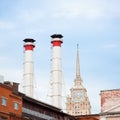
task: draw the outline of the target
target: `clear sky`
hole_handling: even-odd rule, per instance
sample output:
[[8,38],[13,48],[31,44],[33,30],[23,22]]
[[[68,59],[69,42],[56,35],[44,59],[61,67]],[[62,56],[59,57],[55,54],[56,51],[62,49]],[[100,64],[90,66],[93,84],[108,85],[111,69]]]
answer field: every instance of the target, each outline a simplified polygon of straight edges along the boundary
[[14,81],[18,82],[22,85],[23,73],[23,62],[24,58],[23,47],[23,39],[28,38],[32,38],[36,40],[36,47],[34,51],[34,65],[35,77],[36,93],[35,91],[36,98],[42,101],[45,101],[49,86],[50,72],[51,45],[51,40],[50,36],[55,33],[61,33],[64,37],[63,36],[62,53],[62,64],[63,78],[65,85],[65,90],[67,95],[69,90],[72,86],[75,78],[76,62],[76,45],[79,44],[80,68],[81,76],[83,80],[83,84],[86,89],[91,103],[92,109],[92,113],[100,113],[100,90],[104,90],[115,89],[120,88],[120,0],[0,0],[0,75],[3,75],[5,80]]

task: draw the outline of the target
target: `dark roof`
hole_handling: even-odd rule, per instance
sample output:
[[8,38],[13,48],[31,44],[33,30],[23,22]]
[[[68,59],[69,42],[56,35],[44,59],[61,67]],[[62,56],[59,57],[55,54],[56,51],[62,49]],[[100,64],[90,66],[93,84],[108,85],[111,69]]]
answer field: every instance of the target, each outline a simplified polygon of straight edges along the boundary
[[41,105],[42,106],[50,109],[53,110],[60,112],[61,112],[61,109],[51,105],[38,100],[31,97],[27,96],[26,95],[21,93],[22,95],[22,97],[23,99],[36,104],[39,105]]
[[120,115],[120,112],[101,112],[100,115]]
[[0,87],[1,86],[7,89],[12,90],[12,87],[7,85],[3,83],[0,83]]
[[98,114],[90,114],[86,115],[79,115],[74,117],[76,118],[80,118],[78,119],[87,118],[85,119],[89,118],[93,118],[93,120],[99,120],[100,115]]
[[64,115],[71,117],[73,117],[73,116],[66,113],[61,110],[61,109],[51,105],[43,102],[39,100],[35,99],[25,95],[24,93],[19,92],[19,93],[22,97],[23,100],[28,100],[26,101],[31,102],[35,104],[40,105],[44,107],[52,110],[56,112],[58,112]]

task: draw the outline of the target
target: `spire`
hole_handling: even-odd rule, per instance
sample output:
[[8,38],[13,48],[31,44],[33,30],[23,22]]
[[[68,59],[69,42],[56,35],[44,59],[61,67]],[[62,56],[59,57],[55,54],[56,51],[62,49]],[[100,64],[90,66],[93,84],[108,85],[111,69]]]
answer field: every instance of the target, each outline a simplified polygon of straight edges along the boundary
[[80,67],[79,56],[79,52],[78,47],[79,49],[79,44],[77,44],[77,52],[76,65],[76,78],[80,77]]
[[[82,81],[80,73],[80,66],[79,55],[79,51],[78,47],[79,47],[77,43],[77,49],[76,64],[76,76],[75,78],[73,87],[70,89],[70,96],[67,97],[66,104],[66,111],[68,114],[76,116],[77,115],[86,115],[91,114],[91,110],[90,112],[91,109],[90,102],[87,95],[87,91],[85,87],[82,85]],[[72,107],[75,106],[75,108]]]
[[81,87],[83,87],[82,84],[82,80],[80,74],[80,63],[79,56],[79,52],[78,48],[79,50],[79,45],[77,43],[77,50],[76,63],[76,77],[74,82],[74,86],[79,87],[83,88]]

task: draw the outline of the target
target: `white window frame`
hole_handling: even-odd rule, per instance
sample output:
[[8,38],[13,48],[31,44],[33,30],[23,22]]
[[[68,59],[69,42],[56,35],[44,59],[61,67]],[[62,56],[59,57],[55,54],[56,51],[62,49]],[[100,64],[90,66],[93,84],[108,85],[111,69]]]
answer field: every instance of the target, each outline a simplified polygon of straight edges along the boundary
[[7,106],[7,98],[2,96],[1,99],[1,105],[6,106]]
[[15,101],[14,104],[14,108],[15,110],[19,110],[19,103]]

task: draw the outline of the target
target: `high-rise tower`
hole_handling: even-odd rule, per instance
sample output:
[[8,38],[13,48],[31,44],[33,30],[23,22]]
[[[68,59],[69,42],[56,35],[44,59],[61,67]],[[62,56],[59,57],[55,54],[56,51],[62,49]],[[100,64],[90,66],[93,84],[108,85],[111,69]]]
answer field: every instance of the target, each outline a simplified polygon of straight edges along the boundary
[[80,68],[79,57],[78,44],[77,46],[77,51],[76,66],[76,77],[74,81],[74,85],[70,90],[70,96],[67,97],[66,106],[66,111],[68,114],[75,115],[86,115],[91,113],[91,108],[89,100],[87,94],[87,90],[83,87],[82,82],[82,81],[80,73]]
[[27,95],[31,97],[33,97],[34,87],[34,81],[33,83],[34,77],[34,72],[33,57],[33,50],[35,46],[34,44],[35,40],[33,39],[28,39],[30,38],[22,40],[25,42],[24,47],[25,48],[24,55],[25,55],[24,58],[24,66],[23,81],[23,92]]
[[55,34],[51,36],[52,40],[51,42],[52,46],[52,50],[51,65],[51,99],[52,105],[58,107],[58,108],[62,108],[62,72],[61,57],[61,44],[63,43],[62,38],[63,36],[60,34]]

